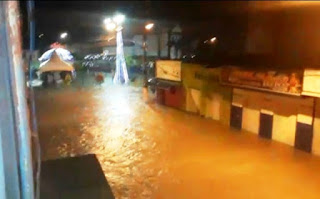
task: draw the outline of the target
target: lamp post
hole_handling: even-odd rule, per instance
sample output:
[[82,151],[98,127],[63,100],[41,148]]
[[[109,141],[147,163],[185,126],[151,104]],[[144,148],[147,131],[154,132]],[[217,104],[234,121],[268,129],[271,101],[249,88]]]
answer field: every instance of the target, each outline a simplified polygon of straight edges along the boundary
[[154,25],[154,23],[147,23],[145,26],[143,37],[143,59],[144,75],[144,87],[147,87],[147,68],[146,64],[147,52],[146,47],[147,49],[147,43],[146,45],[147,37],[147,33],[153,29]]
[[114,84],[121,83],[128,83],[129,81],[128,74],[125,61],[123,49],[122,30],[123,29],[122,24],[125,20],[125,16],[120,14],[116,15],[112,18],[106,18],[104,21],[105,27],[107,31],[112,32],[116,31],[116,40],[117,44],[116,57],[116,67],[115,74],[113,80]]

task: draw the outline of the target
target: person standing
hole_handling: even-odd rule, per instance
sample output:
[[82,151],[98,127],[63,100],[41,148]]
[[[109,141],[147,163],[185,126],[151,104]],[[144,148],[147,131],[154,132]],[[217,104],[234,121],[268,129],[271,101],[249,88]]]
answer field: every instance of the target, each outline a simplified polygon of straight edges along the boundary
[[65,75],[64,82],[66,85],[70,85],[70,84],[72,80],[70,73],[68,73]]

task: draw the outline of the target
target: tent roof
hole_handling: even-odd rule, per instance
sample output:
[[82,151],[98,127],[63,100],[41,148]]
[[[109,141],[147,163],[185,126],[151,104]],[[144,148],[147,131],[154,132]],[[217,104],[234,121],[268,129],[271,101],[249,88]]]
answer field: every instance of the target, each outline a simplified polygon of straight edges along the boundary
[[61,48],[55,48],[51,49],[42,54],[42,55],[39,59],[40,62],[43,62],[49,60],[53,55],[53,53],[57,54],[60,58],[61,59],[65,61],[72,61],[73,59],[73,58],[72,54],[68,50]]
[[72,65],[62,60],[61,59],[56,52],[53,52],[53,53],[50,59],[40,65],[39,71],[41,72],[54,71],[73,71],[74,69]]

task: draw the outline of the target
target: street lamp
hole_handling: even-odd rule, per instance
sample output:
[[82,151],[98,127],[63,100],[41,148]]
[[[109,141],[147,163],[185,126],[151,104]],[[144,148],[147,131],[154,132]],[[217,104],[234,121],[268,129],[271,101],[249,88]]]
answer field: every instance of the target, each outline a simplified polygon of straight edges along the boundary
[[117,23],[119,25],[123,23],[125,19],[125,16],[121,14],[119,14],[113,17],[113,21]]
[[213,43],[216,41],[216,37],[214,37],[210,39],[210,42]]
[[151,30],[154,26],[154,23],[149,23],[145,25],[145,29],[147,30]]
[[106,30],[111,32],[117,30],[115,31],[120,31],[122,28],[122,24],[125,20],[125,16],[121,14],[119,14],[117,15],[112,18],[106,18],[104,21],[105,26]]
[[147,76],[147,70],[146,61],[147,53],[146,49],[147,47],[146,43],[147,37],[147,32],[153,29],[154,25],[154,23],[147,23],[145,26],[145,30],[143,36],[143,59],[144,75],[144,87],[147,87],[147,81],[148,83]]
[[60,38],[63,39],[65,39],[68,35],[68,33],[64,32],[60,34]]
[[215,37],[210,38],[212,39],[206,40],[203,42],[206,43],[210,42],[212,44],[216,42],[217,38]]
[[105,25],[105,26],[107,30],[108,31],[112,32],[113,31],[116,29],[116,24],[112,22],[110,22]]

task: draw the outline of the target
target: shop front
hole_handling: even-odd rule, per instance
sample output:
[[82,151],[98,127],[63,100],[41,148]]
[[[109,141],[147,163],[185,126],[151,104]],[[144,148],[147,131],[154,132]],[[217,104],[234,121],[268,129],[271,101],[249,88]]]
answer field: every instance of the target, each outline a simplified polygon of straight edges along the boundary
[[171,107],[179,109],[184,109],[185,94],[184,89],[181,82],[181,61],[163,60],[160,60],[156,61],[156,95],[157,103]]
[[[157,68],[157,79],[158,77],[157,96],[158,102],[165,105],[178,108],[204,117],[219,121],[223,124],[228,125],[233,129],[242,130],[257,134],[260,138],[270,139],[287,144],[303,151],[315,153],[320,155],[320,97],[320,84],[316,83],[320,81],[320,71],[312,69],[289,71],[248,70],[243,68],[226,66],[217,68],[206,68],[200,65],[184,63],[179,62],[176,66],[162,64],[158,64],[162,69]],[[175,68],[177,72],[168,72],[170,67]],[[172,75],[168,77],[168,73],[175,74],[180,74],[177,76]]]
[[182,75],[183,84],[185,88],[186,92],[186,111],[198,114],[204,117],[219,121],[225,124],[229,123],[231,97],[232,95],[232,89],[228,88],[225,88],[220,85],[220,78],[221,68],[206,68],[200,65],[194,64],[182,64]]
[[310,96],[303,95],[302,82],[304,78],[303,71],[294,72],[286,71],[256,71],[241,69],[234,67],[225,67],[222,72],[221,84],[233,88],[233,94],[230,117],[230,126],[236,129],[242,129],[257,134],[261,137],[268,139],[272,139],[295,147],[295,148],[310,152],[315,148],[317,151],[319,147],[313,145],[319,138],[313,136],[314,130],[315,98]]

